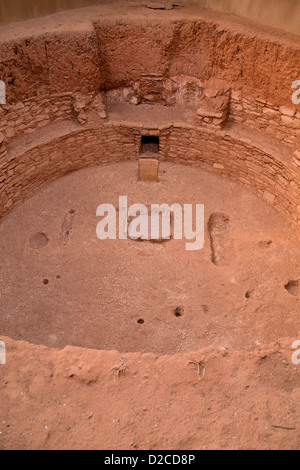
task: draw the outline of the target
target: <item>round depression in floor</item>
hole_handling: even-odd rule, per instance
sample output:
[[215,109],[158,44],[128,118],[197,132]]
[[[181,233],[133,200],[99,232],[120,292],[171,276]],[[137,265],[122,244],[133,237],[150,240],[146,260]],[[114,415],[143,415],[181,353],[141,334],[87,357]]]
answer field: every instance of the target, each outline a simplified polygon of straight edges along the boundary
[[[240,184],[201,169],[162,162],[158,184],[138,182],[136,161],[101,166],[75,172],[44,186],[12,211],[0,224],[0,283],[1,301],[0,334],[53,347],[62,347],[69,345],[100,349],[116,349],[122,352],[140,351],[167,354],[197,350],[206,346],[247,349],[286,336],[292,336],[300,330],[299,305],[300,253],[299,242],[285,218],[253,192]],[[109,203],[118,208],[119,196],[128,196],[128,205],[142,203],[148,207],[152,204],[205,204],[205,247],[198,251],[186,251],[186,240],[172,240],[161,243],[141,242],[130,240],[99,240],[96,235],[96,227],[99,221],[95,211],[100,204]]]

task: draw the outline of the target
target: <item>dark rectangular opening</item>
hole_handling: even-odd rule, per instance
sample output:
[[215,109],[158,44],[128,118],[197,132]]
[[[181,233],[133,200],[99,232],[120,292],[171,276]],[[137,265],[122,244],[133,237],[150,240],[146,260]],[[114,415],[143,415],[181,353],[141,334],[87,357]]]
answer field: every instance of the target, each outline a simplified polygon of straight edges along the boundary
[[158,154],[159,152],[159,137],[157,136],[142,136],[141,141],[141,147],[140,152],[141,154],[150,153]]

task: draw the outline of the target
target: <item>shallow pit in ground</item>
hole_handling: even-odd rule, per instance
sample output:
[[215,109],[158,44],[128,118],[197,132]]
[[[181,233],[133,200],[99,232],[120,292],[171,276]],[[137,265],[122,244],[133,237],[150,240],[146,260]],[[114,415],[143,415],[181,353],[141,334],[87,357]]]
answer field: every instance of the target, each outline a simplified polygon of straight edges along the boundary
[[[43,187],[0,222],[0,297],[1,302],[0,335],[60,348],[67,344],[98,349],[116,349],[122,352],[144,351],[161,355],[198,350],[206,346],[247,349],[261,343],[267,343],[283,336],[292,336],[300,330],[299,297],[290,293],[287,287],[291,279],[299,279],[300,252],[299,241],[291,231],[288,222],[250,190],[227,179],[201,169],[166,163],[161,164],[159,183],[144,183],[137,180],[137,162],[131,162],[100,166],[73,173]],[[151,243],[128,240],[99,240],[96,236],[97,217],[96,210],[100,204],[109,203],[118,208],[119,195],[128,196],[128,204],[205,204],[205,245],[201,251],[186,251],[185,241],[172,239],[164,243]]]
[[292,280],[288,282],[285,287],[288,292],[292,295],[298,297],[300,297],[300,280]]

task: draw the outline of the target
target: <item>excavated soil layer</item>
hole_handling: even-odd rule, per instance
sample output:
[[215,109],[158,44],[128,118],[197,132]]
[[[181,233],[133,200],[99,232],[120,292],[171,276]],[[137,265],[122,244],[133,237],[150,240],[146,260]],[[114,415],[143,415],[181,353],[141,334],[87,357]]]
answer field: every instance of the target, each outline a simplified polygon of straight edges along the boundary
[[[158,355],[180,353],[197,350],[206,346],[250,349],[260,344],[275,340],[281,336],[292,336],[300,329],[298,288],[300,253],[299,244],[286,221],[273,209],[253,193],[239,184],[200,169],[168,163],[161,164],[158,184],[138,182],[136,161],[101,166],[73,173],[45,186],[12,211],[0,225],[1,275],[0,280],[1,302],[0,332],[6,336],[59,348],[70,345],[99,349],[114,349],[124,352],[152,352]],[[202,251],[185,251],[185,240],[172,240],[162,243],[138,242],[131,240],[99,240],[96,236],[96,227],[101,218],[95,217],[98,204],[109,203],[118,207],[119,195],[128,195],[128,204],[138,203],[205,204],[205,245]]]
[[[116,2],[0,27],[0,79],[5,81],[7,104],[0,106],[0,293],[1,297],[0,334],[6,345],[6,365],[0,365],[0,449],[299,449],[299,367],[292,360],[294,340],[300,336],[299,313],[300,279],[299,266],[300,192],[299,107],[291,103],[292,83],[299,78],[300,37],[231,16],[191,6],[158,11],[142,3]],[[200,252],[186,252],[183,240],[160,243],[125,241],[101,241],[96,238],[96,207],[103,202],[117,204],[119,195],[128,195],[129,203],[205,203],[205,247]],[[137,182],[137,157],[151,150],[162,163],[157,185]]]

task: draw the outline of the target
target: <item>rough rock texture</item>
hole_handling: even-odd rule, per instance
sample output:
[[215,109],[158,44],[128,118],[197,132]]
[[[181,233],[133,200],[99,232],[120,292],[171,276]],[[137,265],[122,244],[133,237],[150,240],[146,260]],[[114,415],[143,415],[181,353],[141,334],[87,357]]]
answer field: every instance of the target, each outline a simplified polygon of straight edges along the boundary
[[38,34],[33,30],[24,34],[24,30],[19,29],[19,39],[9,41],[1,40],[0,55],[1,65],[0,69],[1,79],[7,83],[7,103],[14,104],[33,97],[48,97],[53,94],[71,91],[89,94],[99,87],[99,65],[97,39],[93,28],[91,24],[82,30],[79,26],[71,31],[65,31],[61,30],[59,34],[51,32]]
[[[157,135],[161,137],[160,158],[192,164],[202,164],[254,187],[267,200],[286,213],[296,227],[299,222],[299,168],[298,163],[300,113],[291,100],[291,84],[297,78],[300,50],[298,37],[267,30],[246,22],[206,11],[183,9],[168,11],[129,8],[113,5],[66,13],[18,24],[17,29],[5,26],[0,27],[0,75],[7,84],[7,105],[0,106],[1,162],[0,200],[3,214],[46,180],[84,166],[106,161],[136,158],[139,153],[140,135]],[[214,94],[211,83],[224,83]],[[120,113],[113,113],[113,103],[120,104]],[[82,126],[80,131],[76,126],[76,122]],[[139,108],[147,105],[147,111]]]
[[[143,6],[131,8],[114,4],[65,13],[0,28],[0,80],[5,80],[8,104],[0,106],[0,216],[4,215],[44,183],[84,167],[105,163],[139,159],[142,136],[159,136],[159,160],[199,166],[245,184],[286,216],[299,235],[300,225],[300,109],[291,102],[293,81],[299,79],[300,37],[264,28],[243,20],[197,9],[155,10]],[[125,449],[258,448],[299,448],[299,369],[291,363],[291,339],[274,343],[253,353],[212,349],[157,359],[151,354],[107,352],[75,349],[53,350],[6,339],[8,365],[0,367],[1,406],[0,411],[0,448],[121,448]],[[216,269],[226,268],[227,260],[219,256],[219,247],[224,247],[222,223],[211,230],[212,260]],[[69,212],[61,223],[61,244],[65,246],[73,229],[73,214]],[[297,303],[299,277],[296,271],[286,283],[286,295]],[[48,235],[40,229],[29,240],[30,247],[46,249],[49,243]],[[216,81],[224,84],[215,94],[207,92],[207,84]],[[262,240],[262,249],[270,245]],[[250,289],[245,299],[254,294]]]
[[[44,99],[57,93],[78,92],[82,94],[97,93],[100,88],[108,90],[135,85],[140,88],[140,98],[148,102],[163,101],[162,83],[176,77],[174,86],[182,76],[188,76],[203,82],[213,77],[226,80],[235,92],[240,92],[244,104],[243,117],[256,122],[256,128],[272,119],[269,112],[263,114],[261,108],[272,109],[280,120],[279,107],[284,106],[292,111],[291,121],[283,120],[283,126],[299,129],[299,116],[293,119],[297,111],[291,102],[291,85],[298,77],[298,65],[300,57],[299,37],[264,30],[242,20],[233,20],[215,13],[185,9],[164,12],[146,9],[129,8],[126,16],[120,6],[101,6],[94,9],[87,9],[85,15],[81,12],[62,13],[48,19],[34,20],[18,24],[16,32],[8,26],[1,26],[0,75],[7,85],[7,102],[14,105],[32,98]],[[136,43],[143,47],[135,48]],[[42,100],[41,107],[45,105]]]
[[197,111],[200,121],[202,125],[208,124],[212,124],[216,126],[219,126],[226,122],[228,118],[230,101],[231,91],[231,87],[222,80],[211,79],[204,85],[204,89],[203,98],[200,102],[200,106]]
[[7,147],[7,157],[2,159],[1,166],[0,196],[2,200],[2,216],[17,203],[46,181],[87,166],[108,162],[137,159],[140,151],[142,135],[155,135],[160,137],[160,159],[191,165],[200,165],[244,183],[253,188],[270,203],[286,214],[294,226],[298,231],[300,218],[299,205],[299,194],[300,180],[298,152],[294,153],[287,147],[277,146],[276,141],[251,135],[243,128],[238,126],[220,131],[179,122],[161,120],[159,127],[157,120],[151,117],[151,110],[147,110],[140,120],[134,106],[132,119],[128,112],[117,115],[107,122],[100,117],[96,126],[92,123],[84,126],[66,121],[52,125],[26,137]]
[[126,449],[130,450],[149,449],[299,449],[299,405],[300,394],[299,367],[291,363],[293,339],[285,339],[257,349],[250,353],[207,349],[183,355],[156,357],[152,354],[121,354],[116,351],[97,351],[68,347],[63,350],[53,350],[4,338],[7,348],[7,366],[0,366],[1,407],[0,412],[0,449]]

